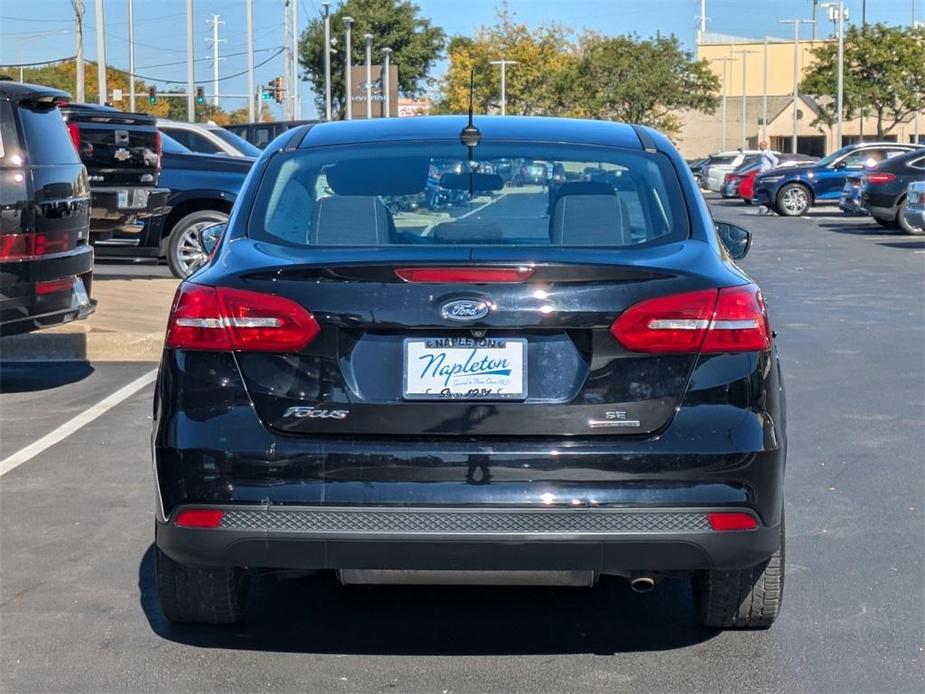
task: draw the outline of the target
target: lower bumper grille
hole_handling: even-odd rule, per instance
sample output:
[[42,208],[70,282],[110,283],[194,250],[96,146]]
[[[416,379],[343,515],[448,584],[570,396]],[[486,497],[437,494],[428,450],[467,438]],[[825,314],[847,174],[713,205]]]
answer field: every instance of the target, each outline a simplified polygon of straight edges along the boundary
[[697,533],[711,531],[706,513],[679,511],[660,512],[598,509],[590,510],[432,510],[384,509],[368,510],[346,509],[327,509],[323,510],[226,510],[220,528],[272,532],[288,532],[327,535],[355,534],[362,535],[571,535],[674,533]]

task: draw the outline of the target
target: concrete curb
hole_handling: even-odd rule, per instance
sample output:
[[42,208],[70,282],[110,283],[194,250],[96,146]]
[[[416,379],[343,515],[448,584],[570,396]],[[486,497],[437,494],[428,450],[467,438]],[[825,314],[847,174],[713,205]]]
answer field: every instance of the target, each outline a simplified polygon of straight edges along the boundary
[[62,332],[39,331],[29,334],[7,337],[0,340],[0,362],[51,362],[74,361],[105,362],[159,362],[162,354],[164,336],[163,332],[151,333],[83,332]]

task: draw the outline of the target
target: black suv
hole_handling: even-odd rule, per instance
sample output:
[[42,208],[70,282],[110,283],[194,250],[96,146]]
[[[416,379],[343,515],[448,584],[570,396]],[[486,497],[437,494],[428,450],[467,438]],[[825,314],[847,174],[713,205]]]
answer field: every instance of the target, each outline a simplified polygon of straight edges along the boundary
[[58,105],[70,99],[66,92],[41,86],[0,79],[0,334],[8,336],[87,317],[95,308],[90,296],[94,252],[88,242],[91,197],[86,172],[72,144]]

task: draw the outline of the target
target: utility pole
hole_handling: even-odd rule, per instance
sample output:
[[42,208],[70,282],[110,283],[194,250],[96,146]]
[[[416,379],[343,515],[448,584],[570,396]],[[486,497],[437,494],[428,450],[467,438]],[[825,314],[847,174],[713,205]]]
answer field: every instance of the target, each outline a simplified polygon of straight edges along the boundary
[[128,27],[129,49],[129,110],[133,113],[136,109],[135,76],[135,51],[134,28],[134,0],[128,0]]
[[769,39],[765,35],[764,40],[763,71],[763,86],[762,109],[762,124],[761,139],[767,142],[768,114],[768,57]]
[[290,0],[291,16],[292,47],[291,52],[291,85],[290,94],[293,119],[301,119],[300,79],[299,74],[299,63],[298,40],[299,36],[298,27],[298,0]]
[[283,5],[283,36],[282,40],[283,52],[283,61],[282,88],[285,96],[282,101],[283,109],[283,120],[292,120],[289,95],[291,94],[289,75],[291,68],[291,57],[290,53],[291,49],[289,26],[290,14],[289,3],[294,0],[284,0]]
[[384,68],[383,88],[384,94],[384,107],[385,117],[391,117],[391,107],[390,90],[391,86],[390,75],[391,59],[392,49],[387,47],[382,49]]
[[372,119],[372,70],[371,63],[373,35],[368,32],[364,34],[366,53],[366,115],[367,119]]
[[248,122],[255,122],[255,104],[256,90],[254,60],[254,41],[253,18],[253,0],[246,0],[247,46],[248,95]]
[[322,5],[324,13],[324,42],[325,46],[324,61],[324,78],[325,100],[325,120],[330,121],[332,116],[331,111],[331,39],[330,32],[331,28],[330,13],[330,0],[323,0]]
[[84,0],[71,0],[72,5],[75,15],[76,72],[76,82],[75,89],[77,101],[81,103],[85,102],[85,89],[84,56],[83,48],[84,44],[83,33],[83,16],[85,11]]
[[731,52],[742,56],[742,99],[741,104],[742,140],[742,148],[747,149],[748,142],[747,141],[747,58],[748,54],[758,53],[758,51],[741,49]]
[[715,62],[721,62],[723,65],[721,90],[722,94],[721,106],[722,120],[722,128],[721,132],[722,142],[722,151],[727,151],[727,65],[731,62],[737,62],[735,58],[723,57],[712,60]]
[[848,14],[844,6],[844,0],[836,2],[822,3],[821,6],[828,8],[830,20],[837,21],[838,43],[837,74],[837,111],[836,134],[836,149],[842,147],[843,115],[844,69],[844,21]]
[[794,25],[794,44],[793,67],[792,118],[792,126],[793,130],[791,140],[791,153],[797,153],[798,135],[797,136],[798,124],[799,78],[799,29],[801,24],[811,24],[815,27],[815,20],[809,20],[798,18],[791,19],[779,20],[779,23]]
[[501,116],[506,115],[506,66],[517,64],[518,61],[503,59],[489,62],[491,65],[500,65],[500,78],[501,100]]
[[702,36],[706,31],[708,18],[706,15],[706,0],[700,0],[700,13],[697,18],[698,20],[698,42],[702,41]]
[[212,37],[205,39],[211,44],[212,52],[212,70],[213,74],[212,97],[212,106],[217,109],[219,106],[219,63],[221,59],[219,56],[219,44],[226,41],[223,39],[219,39],[219,26],[224,23],[218,14],[213,14],[210,22],[212,29]]
[[193,0],[186,0],[186,32],[187,54],[187,102],[188,112],[187,116],[189,122],[195,122],[194,56],[193,25]]
[[351,32],[353,20],[350,16],[345,16],[343,20],[345,25],[345,85],[346,91],[345,116],[347,120],[352,120],[352,63]]
[[105,24],[104,17],[103,0],[96,0],[96,33],[98,72],[98,103],[102,105],[106,103],[108,94],[107,85],[106,67],[105,46]]

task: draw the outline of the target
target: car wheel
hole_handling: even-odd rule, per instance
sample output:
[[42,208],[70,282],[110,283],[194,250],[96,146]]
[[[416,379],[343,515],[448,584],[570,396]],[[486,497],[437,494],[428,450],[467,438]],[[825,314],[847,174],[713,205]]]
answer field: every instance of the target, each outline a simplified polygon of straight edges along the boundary
[[779,548],[768,560],[756,566],[737,571],[702,571],[693,577],[693,591],[694,601],[702,623],[705,627],[732,629],[767,628],[771,626],[779,614],[783,595],[785,560],[785,541],[784,524],[782,519]]
[[173,560],[160,550],[156,549],[155,569],[160,605],[165,616],[170,622],[198,624],[234,624],[240,620],[245,610],[248,587],[248,579],[242,568],[223,567],[206,569],[186,566]]
[[752,205],[753,203],[751,199],[749,199],[743,198],[743,202],[747,205]]
[[215,224],[228,222],[228,215],[223,212],[215,210],[201,210],[182,217],[173,227],[168,238],[166,253],[168,264],[174,276],[183,279],[197,270],[209,260],[209,256],[201,245],[200,232],[207,227]]
[[907,202],[905,199],[899,207],[896,219],[896,222],[898,226],[904,233],[912,235],[921,235],[925,234],[925,228],[911,225],[906,218],[904,214],[907,206]]
[[810,194],[806,187],[797,183],[792,183],[784,186],[778,193],[776,207],[779,213],[784,216],[799,216],[804,215],[811,205]]
[[897,220],[893,219],[883,219],[876,217],[872,218],[881,226],[888,229],[895,229],[899,226]]

